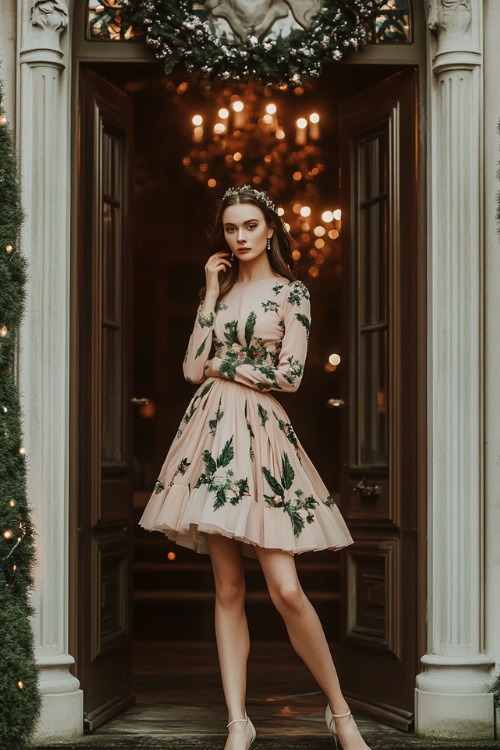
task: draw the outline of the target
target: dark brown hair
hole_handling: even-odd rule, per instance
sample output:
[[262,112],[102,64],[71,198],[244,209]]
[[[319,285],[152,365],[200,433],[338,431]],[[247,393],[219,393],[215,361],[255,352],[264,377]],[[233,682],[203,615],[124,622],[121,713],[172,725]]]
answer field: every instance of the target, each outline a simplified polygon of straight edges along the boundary
[[[268,259],[273,270],[279,275],[292,281],[296,279],[292,254],[295,244],[283,221],[273,209],[257,197],[255,190],[242,188],[242,189],[225,196],[219,205],[214,228],[211,234],[211,254],[221,251],[232,252],[225,238],[222,219],[225,209],[232,205],[243,204],[255,205],[263,212],[267,226],[275,228],[271,239],[271,248],[268,252]],[[219,298],[231,290],[236,281],[239,270],[239,262],[235,255],[230,269],[221,274]],[[203,301],[205,294],[205,287],[200,290],[200,297]]]

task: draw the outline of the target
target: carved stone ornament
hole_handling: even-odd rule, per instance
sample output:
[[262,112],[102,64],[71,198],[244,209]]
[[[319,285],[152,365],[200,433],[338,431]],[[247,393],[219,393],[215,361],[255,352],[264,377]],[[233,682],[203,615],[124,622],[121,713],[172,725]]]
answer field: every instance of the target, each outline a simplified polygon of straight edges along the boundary
[[467,33],[471,24],[471,7],[470,0],[430,0],[429,9],[428,25],[430,29],[436,33],[444,31],[453,36],[459,36]]
[[266,37],[281,35],[286,36],[294,29],[307,29],[313,18],[319,11],[322,5],[322,0],[206,0],[202,7],[209,11],[211,22],[217,35],[245,40],[250,33],[260,40]]
[[62,0],[37,0],[33,4],[31,10],[31,22],[33,26],[46,30],[61,32],[68,26],[68,13],[67,4]]

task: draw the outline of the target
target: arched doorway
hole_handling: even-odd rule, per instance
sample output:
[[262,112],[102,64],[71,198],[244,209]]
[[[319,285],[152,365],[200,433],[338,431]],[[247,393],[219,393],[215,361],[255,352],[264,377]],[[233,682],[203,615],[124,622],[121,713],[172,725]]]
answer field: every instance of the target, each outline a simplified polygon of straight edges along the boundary
[[[297,101],[324,112],[327,129],[323,156],[329,181],[322,197],[351,219],[341,245],[335,224],[300,227],[299,238],[311,247],[301,263],[316,296],[317,331],[310,341],[310,381],[301,388],[301,397],[286,405],[299,434],[357,531],[356,545],[341,560],[329,554],[298,562],[305,580],[315,580],[311,594],[341,663],[359,657],[372,677],[357,685],[345,680],[352,703],[405,727],[411,726],[414,682],[420,649],[417,585],[419,562],[415,520],[419,517],[419,466],[415,446],[419,443],[418,396],[417,352],[425,318],[418,306],[418,280],[422,278],[423,238],[416,233],[419,174],[416,155],[426,133],[417,127],[415,102],[424,100],[416,71],[423,67],[423,42],[370,49],[365,58],[331,69]],[[195,81],[182,74],[167,79],[143,51],[96,46],[81,35],[76,43],[80,89],[79,161],[80,165],[79,321],[94,320],[95,339],[116,341],[92,351],[83,334],[77,369],[86,373],[78,418],[81,481],[76,493],[80,532],[76,602],[86,603],[86,621],[76,632],[77,673],[86,691],[88,717],[95,726],[130,702],[129,675],[122,669],[130,654],[127,614],[129,606],[130,536],[135,536],[135,631],[139,638],[188,636],[199,641],[212,636],[209,562],[167,546],[163,538],[137,538],[126,488],[130,473],[124,417],[132,391],[121,379],[129,366],[126,331],[136,331],[136,396],[147,395],[153,402],[136,415],[135,496],[136,515],[148,495],[164,450],[176,428],[190,394],[176,372],[189,331],[204,254],[202,230],[210,214],[210,198],[192,181],[177,156],[186,146],[178,126],[186,122],[188,91],[203,102]],[[250,621],[257,638],[282,640],[284,633],[250,564],[249,577],[257,581],[249,596]],[[120,245],[118,228],[127,227],[127,186],[123,176],[135,162],[136,180],[130,203],[134,229]],[[380,664],[395,668],[395,693],[381,696]],[[186,213],[179,185],[195,199],[197,228]],[[330,256],[322,252],[321,235],[310,241],[313,230],[332,232]],[[336,346],[346,364],[337,371],[327,360]],[[162,251],[170,244],[176,248],[189,243],[190,256]],[[363,185],[387,178],[368,199]],[[135,318],[126,322],[129,294],[135,298]],[[326,405],[343,402],[351,407],[342,415]],[[401,484],[401,475],[414,477],[411,490]],[[108,296],[117,317],[105,316]],[[412,21],[414,38],[418,38],[418,12]],[[370,308],[367,319],[358,317],[366,303]],[[132,120],[136,130],[133,148],[130,132]],[[264,102],[263,89],[252,96]],[[403,403],[411,417],[405,425]],[[360,391],[372,394],[362,403]],[[122,439],[122,453],[113,454]],[[134,270],[128,277],[128,257]]]

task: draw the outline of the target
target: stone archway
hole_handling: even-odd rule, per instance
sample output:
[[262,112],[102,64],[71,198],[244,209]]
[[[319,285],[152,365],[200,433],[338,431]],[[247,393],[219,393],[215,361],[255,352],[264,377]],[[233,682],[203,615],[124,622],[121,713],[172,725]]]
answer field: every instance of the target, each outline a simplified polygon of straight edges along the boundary
[[[482,103],[482,3],[478,0],[431,0],[428,16],[428,79],[430,131],[428,158],[428,384],[428,592],[427,607],[428,634],[422,672],[417,679],[417,732],[433,735],[493,737],[493,702],[486,690],[491,661],[482,651],[481,595],[484,577],[482,557],[482,340]],[[71,0],[17,0],[19,73],[17,134],[23,179],[23,201],[28,217],[22,236],[31,271],[20,358],[20,379],[24,403],[26,447],[30,459],[28,480],[38,538],[34,626],[37,658],[40,665],[43,711],[38,732],[40,738],[76,736],[82,732],[82,691],[70,670],[73,660],[68,651],[68,594],[70,583],[68,559],[68,459],[69,389],[71,277],[71,33],[75,3]]]

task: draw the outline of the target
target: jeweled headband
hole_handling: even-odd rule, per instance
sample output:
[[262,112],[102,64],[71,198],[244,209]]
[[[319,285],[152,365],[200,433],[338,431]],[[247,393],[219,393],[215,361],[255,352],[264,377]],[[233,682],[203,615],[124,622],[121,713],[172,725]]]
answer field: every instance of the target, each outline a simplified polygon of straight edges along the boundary
[[264,204],[271,210],[275,212],[276,210],[275,205],[265,191],[259,191],[253,188],[249,185],[242,185],[244,186],[235,187],[228,189],[223,196],[222,201],[231,196],[236,195],[247,192],[252,194],[253,197],[258,201]]

